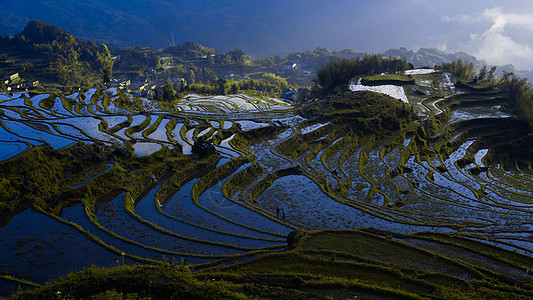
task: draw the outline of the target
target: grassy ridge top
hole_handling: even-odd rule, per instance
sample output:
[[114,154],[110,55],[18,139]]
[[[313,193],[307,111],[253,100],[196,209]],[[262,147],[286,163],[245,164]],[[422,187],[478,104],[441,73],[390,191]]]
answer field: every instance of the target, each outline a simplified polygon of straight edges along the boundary
[[[533,281],[524,275],[524,269],[531,269],[531,259],[487,244],[445,234],[421,235],[400,235],[366,229],[352,231],[334,231],[294,232],[289,235],[291,250],[275,253],[256,253],[255,258],[249,261],[193,272],[186,265],[165,263],[157,266],[119,266],[111,268],[91,268],[45,285],[32,291],[19,292],[13,299],[66,297],[100,299],[112,297],[119,299],[153,299],[174,297],[178,299],[261,299],[266,298],[320,299],[326,296],[335,298],[358,297],[386,297],[406,299],[421,299],[438,297],[460,299],[509,297],[519,299],[533,296],[530,289]],[[432,243],[445,246],[448,252],[436,253],[431,248]],[[485,261],[494,265],[474,265],[474,253]]]
[[371,86],[378,85],[388,84],[395,85],[406,85],[415,83],[414,79],[410,76],[394,74],[385,74],[381,75],[376,75],[364,77],[361,81],[362,84]]
[[338,95],[332,95],[312,103],[303,110],[304,117],[315,117],[327,119],[333,119],[337,122],[342,123],[348,123],[354,130],[365,133],[371,133],[381,135],[404,129],[411,126],[416,118],[412,106],[389,96],[378,93],[364,91],[366,92],[349,92]]

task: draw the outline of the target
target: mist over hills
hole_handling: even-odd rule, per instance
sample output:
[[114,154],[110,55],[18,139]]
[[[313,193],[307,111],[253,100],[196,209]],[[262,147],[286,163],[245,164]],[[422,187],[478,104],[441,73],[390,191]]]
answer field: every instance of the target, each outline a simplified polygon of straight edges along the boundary
[[[79,38],[104,43],[111,47],[140,45],[161,48],[190,41],[212,48],[221,53],[240,48],[248,55],[259,57],[282,55],[323,47],[332,50],[350,49],[404,58],[419,67],[459,59],[481,65],[480,49],[468,47],[472,32],[483,32],[482,23],[472,27],[450,21],[455,13],[450,4],[439,1],[421,5],[415,1],[404,3],[389,2],[378,5],[369,1],[359,1],[355,4],[344,0],[326,5],[318,0],[270,1],[265,3],[240,0],[223,2],[211,0],[194,1],[186,0],[171,1],[165,0],[147,1],[143,0],[117,1],[88,0],[83,2],[70,0],[34,0],[24,1],[4,0],[0,5],[4,15],[0,19],[0,35],[7,36],[21,32],[30,20],[39,20],[56,25]],[[514,60],[510,53],[507,60],[501,58],[497,65],[514,63],[520,70],[532,68],[521,60]],[[505,65],[497,71],[513,71],[522,77],[533,78],[532,72],[519,72],[511,65]],[[469,2],[462,10],[472,16],[482,8]],[[398,20],[392,28],[385,19]],[[464,52],[458,51],[461,45],[465,46]],[[493,52],[506,53],[492,47]],[[487,64],[492,65],[496,62],[487,59]],[[478,60],[469,54],[477,55]],[[402,46],[406,48],[393,49]]]
[[482,62],[474,56],[467,54],[463,52],[449,53],[435,49],[426,48],[422,48],[415,52],[412,50],[408,50],[402,47],[398,49],[390,49],[384,52],[383,55],[393,57],[399,57],[404,59],[411,63],[416,67],[421,67],[435,65],[433,64],[439,65],[451,62],[460,59],[465,62],[470,63],[480,64]]
[[[30,19],[39,19],[47,23],[54,24],[71,32],[82,39],[99,41],[114,46],[150,45],[156,47],[166,47],[172,43],[172,34],[176,44],[192,41],[223,51],[240,48],[251,54],[260,55],[273,53],[277,49],[284,49],[279,45],[286,36],[276,36],[273,32],[280,32],[283,24],[273,20],[289,18],[284,11],[292,11],[291,4],[274,8],[268,5],[244,5],[245,1],[171,1],[159,0],[147,2],[138,0],[128,1],[106,1],[92,0],[83,2],[70,0],[36,1],[7,1],[2,4],[5,15],[0,21],[1,25],[0,34],[5,35],[15,34],[21,31]],[[263,15],[277,15],[269,20],[263,20]]]
[[[473,63],[476,69],[480,69],[486,62],[464,52],[447,53],[438,49],[430,48],[421,48],[417,51],[409,50],[404,47],[397,49],[390,49],[380,54],[386,57],[400,58],[405,60],[417,68],[444,64],[459,60],[461,60],[466,63]],[[369,54],[368,52],[346,49],[339,51],[329,51],[325,48],[317,48],[313,50],[307,48],[305,52],[291,52],[287,56],[277,57],[276,60],[281,61],[291,61],[302,64],[308,68],[316,69],[324,65],[332,59],[347,58],[362,58]],[[49,37],[50,41],[57,39],[59,43],[63,43],[65,39],[56,34],[56,31],[60,31],[70,36],[75,36],[78,40],[80,37],[53,24],[49,25],[40,21],[34,22],[30,21],[24,30],[14,35],[16,37],[24,34],[26,39],[30,37],[27,41],[36,44],[35,46],[39,46],[44,41],[32,40],[28,32],[37,30]],[[497,69],[497,74],[502,77],[504,72],[513,72],[518,76],[522,78],[526,78],[531,81],[533,78],[533,72],[518,70],[512,65],[499,65]],[[91,41],[102,42],[108,45],[123,45],[117,41],[106,42],[107,39],[97,38],[95,39],[87,39]],[[38,29],[28,29],[31,24],[41,24],[42,28]],[[225,53],[215,48],[205,48],[211,49],[212,53]],[[56,28],[49,32],[42,32],[44,28]],[[24,73],[24,70],[14,69],[13,70]],[[309,55],[314,58],[309,61]],[[31,55],[28,59],[32,60]],[[32,69],[31,72],[38,70]],[[251,57],[257,57],[252,54]],[[26,62],[25,59],[20,62]],[[106,36],[105,32],[102,36]],[[245,54],[250,55],[250,53]]]
[[395,1],[387,0],[378,2],[367,0],[356,1],[344,0],[325,2],[318,0],[263,1],[161,0],[104,1],[100,0],[77,1],[69,0],[29,0],[25,1],[3,0],[0,4],[3,13],[0,19],[0,34],[7,35],[19,33],[30,20],[39,20],[56,25],[83,39],[103,42],[110,46],[124,46],[145,45],[160,48],[170,45],[174,39],[175,44],[193,41],[214,49],[219,53],[240,48],[250,55],[257,57],[280,55],[312,49],[317,47],[340,50],[348,48],[371,53],[381,53],[392,48],[404,47],[408,49],[432,48],[447,52],[464,52],[485,60],[489,64],[513,64],[521,69],[533,70],[533,62],[530,58],[533,52],[530,36],[533,26],[526,20],[531,20],[533,5],[524,1],[472,1],[446,0],[424,1],[417,0]]

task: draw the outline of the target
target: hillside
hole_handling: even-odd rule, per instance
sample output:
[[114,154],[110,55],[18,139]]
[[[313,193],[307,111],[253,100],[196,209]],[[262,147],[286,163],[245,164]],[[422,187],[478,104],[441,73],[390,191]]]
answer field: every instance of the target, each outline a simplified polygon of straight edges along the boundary
[[[16,299],[62,298],[129,299],[193,298],[230,299],[264,298],[317,299],[331,298],[454,299],[528,299],[533,297],[533,244],[531,239],[533,166],[533,104],[530,84],[508,72],[498,79],[488,67],[477,72],[471,57],[425,49],[414,53],[399,49],[421,62],[441,61],[435,68],[413,69],[413,65],[404,59],[351,51],[330,51],[324,48],[261,59],[251,57],[238,48],[224,53],[190,42],[159,49],[141,46],[109,49],[104,45],[84,41],[55,26],[32,20],[20,34],[0,39],[3,71],[18,72],[24,80],[42,79],[40,87],[15,87],[9,92],[0,87],[0,296]],[[286,92],[303,94],[302,98],[279,100]],[[310,91],[295,86],[299,82],[315,82]]]
[[406,61],[374,57],[337,61],[317,71],[320,75],[313,91],[319,95],[297,105],[277,99],[230,92],[225,95],[190,95],[165,101],[149,99],[115,88],[83,90],[72,94],[43,92],[0,93],[1,163],[0,200],[0,284],[2,295],[17,299],[70,297],[189,298],[385,298],[530,298],[533,285],[531,257],[533,253],[529,237],[532,173],[531,128],[525,108],[530,109],[526,83],[512,76],[503,81],[473,80],[469,64],[444,64],[441,71],[430,69],[407,70]]
[[110,76],[113,63],[109,51],[105,45],[92,42],[86,42],[76,38],[70,33],[54,25],[50,25],[39,21],[30,21],[22,32],[12,37],[0,37],[0,69],[3,74],[20,73],[21,77],[29,81],[37,80],[43,83],[65,85],[63,86],[90,87],[102,84],[103,75],[106,71]]
[[401,58],[413,64],[417,68],[429,66],[440,65],[446,63],[450,63],[454,61],[461,60],[467,63],[475,63],[479,68],[482,62],[475,57],[467,54],[463,52],[451,53],[447,53],[436,49],[422,48],[415,52],[412,50],[408,50],[405,48],[400,48],[398,49],[391,49],[384,52],[383,55],[390,57]]
[[[42,19],[46,22],[71,30],[74,34],[84,40],[93,40],[114,47],[128,47],[138,45],[147,45],[158,48],[162,48],[172,44],[172,33],[175,37],[175,43],[179,44],[192,40],[222,52],[245,47],[252,53],[264,55],[265,51],[274,52],[274,46],[281,39],[273,34],[273,29],[259,25],[254,17],[261,17],[255,9],[243,1],[225,2],[210,0],[200,2],[159,0],[153,1],[113,1],[91,0],[82,2],[70,0],[40,1],[42,0],[31,1],[31,4],[8,0],[1,4],[5,15],[0,22],[2,26],[0,33],[5,36],[19,32],[29,19]],[[282,12],[282,8],[268,8],[267,4],[261,12],[268,10],[272,13]],[[243,32],[238,28],[249,28]],[[271,26],[280,26],[273,22]]]

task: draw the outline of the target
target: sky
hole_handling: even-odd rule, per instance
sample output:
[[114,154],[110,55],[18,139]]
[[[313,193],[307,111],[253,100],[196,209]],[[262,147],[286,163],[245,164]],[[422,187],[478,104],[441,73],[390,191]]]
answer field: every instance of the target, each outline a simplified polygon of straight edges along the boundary
[[250,0],[123,0],[108,1],[99,0],[0,0],[0,8],[4,13],[0,20],[0,35],[18,34],[29,20],[36,19],[59,26],[84,39],[91,39],[115,45],[135,45],[139,44],[163,47],[171,43],[172,33],[176,43],[192,41],[214,48],[220,52],[239,48],[254,56],[274,55],[323,47],[333,50],[349,49],[378,53],[389,49],[403,47],[416,51],[420,48],[435,48],[449,52],[463,51],[484,60],[490,64],[513,64],[519,69],[533,70],[533,1],[453,0],[277,0],[262,1]]

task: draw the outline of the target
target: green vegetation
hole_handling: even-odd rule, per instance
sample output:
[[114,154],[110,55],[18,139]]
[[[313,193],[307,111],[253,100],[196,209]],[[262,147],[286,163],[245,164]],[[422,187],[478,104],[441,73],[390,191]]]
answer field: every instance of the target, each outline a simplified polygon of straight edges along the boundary
[[[278,253],[257,253],[253,260],[224,267],[216,267],[192,273],[189,266],[179,262],[154,266],[120,266],[112,268],[91,268],[37,288],[32,291],[18,292],[12,299],[64,297],[101,299],[111,296],[132,299],[154,299],[165,298],[188,299],[192,298],[213,299],[285,298],[298,299],[322,298],[325,294],[334,298],[359,297],[386,297],[406,299],[423,299],[439,297],[459,299],[508,297],[513,298],[531,298],[531,280],[520,282],[513,274],[518,268],[509,263],[505,265],[503,273],[495,274],[489,270],[472,265],[470,255],[481,250],[485,259],[490,259],[493,249],[488,244],[478,243],[476,247],[452,244],[449,251],[456,251],[456,256],[447,258],[417,244],[421,240],[446,245],[450,235],[438,235],[427,237],[412,235],[400,235],[393,238],[386,232],[375,232],[364,230],[351,231],[292,232],[289,236],[291,250]],[[518,255],[512,261],[518,263],[527,257]],[[433,270],[427,272],[426,265],[433,265]],[[511,251],[497,254],[513,256]]]
[[510,73],[505,73],[499,82],[498,85],[502,90],[508,94],[508,97],[511,102],[509,109],[512,112],[518,115],[529,123],[531,128],[533,129],[533,105],[532,90],[531,86],[526,79],[521,79],[517,78],[514,74]]
[[[0,183],[5,201],[1,201],[5,221],[29,206],[83,234],[101,247],[117,255],[145,265],[92,268],[17,294],[12,298],[89,297],[128,297],[134,299],[177,297],[222,298],[259,298],[382,297],[415,299],[432,298],[529,298],[533,283],[527,275],[532,265],[529,257],[480,242],[486,236],[480,231],[468,231],[476,227],[485,228],[484,219],[433,218],[433,213],[416,209],[417,205],[439,205],[441,200],[462,207],[456,198],[471,199],[487,206],[484,192],[495,187],[479,179],[488,188],[475,190],[471,187],[453,195],[450,188],[439,184],[435,176],[451,177],[452,167],[459,170],[476,161],[474,154],[481,149],[499,143],[483,161],[488,164],[507,148],[500,135],[512,140],[521,136],[519,131],[493,133],[502,120],[475,121],[448,125],[449,110],[483,104],[491,106],[508,100],[500,93],[474,90],[468,94],[450,97],[438,103],[438,108],[447,111],[421,123],[410,105],[385,95],[372,92],[333,93],[306,104],[299,112],[306,120],[291,128],[275,124],[241,133],[236,125],[214,128],[207,117],[195,119],[185,113],[169,111],[158,115],[145,114],[132,126],[133,116],[143,109],[139,99],[121,91],[114,95],[97,91],[91,101],[102,106],[98,111],[107,112],[111,104],[124,108],[127,118],[110,126],[106,115],[100,116],[100,131],[116,134],[121,130],[127,138],[139,132],[142,140],[163,143],[151,136],[162,128],[174,149],[166,147],[150,155],[140,157],[131,154],[129,147],[119,150],[99,144],[88,146],[80,143],[64,149],[54,150],[49,147],[38,147],[0,164],[5,175]],[[262,216],[275,223],[291,222],[286,228],[314,227],[296,216],[297,207],[285,208],[291,217],[276,215],[274,208],[265,206],[265,197],[275,199],[270,188],[279,180],[295,174],[309,178],[329,200],[396,224],[462,228],[470,233],[439,234],[429,233],[404,234],[351,227],[352,219],[344,219],[343,226],[357,230],[329,231],[296,231],[287,236],[288,250],[280,251],[282,245],[276,244],[259,248],[189,236],[187,232],[176,232],[143,217],[143,211],[135,208],[145,195],[155,188],[154,179],[164,180],[151,201],[161,216],[204,231],[247,240],[251,231],[265,235],[251,240],[276,243],[286,235],[256,227],[212,205],[207,196],[216,186],[234,204],[239,203],[256,217]],[[222,247],[248,253],[228,255],[206,255],[154,246],[136,237],[126,237],[104,222],[100,213],[94,213],[104,197],[114,194],[124,190],[120,208],[136,222],[154,230],[153,235],[162,235],[210,247]],[[87,219],[101,231],[124,243],[166,255],[184,254],[191,258],[222,259],[199,265],[187,265],[185,261],[170,263],[125,251],[76,224],[61,220],[58,216],[63,209],[81,201]],[[181,154],[177,134],[183,141],[189,136],[215,145],[236,133],[230,144],[247,155],[216,166],[222,157],[214,152],[199,156]],[[170,211],[164,207],[177,201],[171,198],[189,185],[186,195],[197,209],[220,220],[217,225],[230,224],[247,229],[248,233],[230,232],[195,220],[176,210]],[[290,162],[265,166],[265,158],[255,150],[262,141],[268,142],[270,152]],[[451,165],[443,163],[467,141],[467,136],[476,134],[482,137]],[[505,92],[522,90],[520,83],[510,77],[499,83]],[[60,96],[62,105],[69,111],[80,104]],[[477,171],[468,171],[473,177],[487,172],[487,168],[478,166]],[[522,124],[510,119],[505,122],[510,131]],[[316,209],[305,212],[310,218],[327,212]],[[327,222],[337,223],[344,217],[327,215]],[[53,104],[50,97],[42,100],[43,107],[51,109]],[[288,129],[290,134],[274,143],[269,143]],[[388,80],[408,80],[408,76],[390,76]],[[266,75],[267,79],[284,83],[276,75]],[[415,166],[427,167],[427,172],[414,171]],[[451,136],[464,131],[462,135],[450,143]],[[92,174],[97,174],[94,178],[75,188]],[[323,125],[311,131],[305,129],[317,124]],[[39,166],[39,172],[31,172],[32,166]],[[25,102],[30,108],[33,102],[26,98]],[[286,201],[296,201],[287,193]],[[11,280],[28,285],[15,277]],[[114,165],[107,171],[106,162]],[[136,145],[126,138],[128,146]]]
[[318,101],[312,103],[303,109],[303,115],[307,117],[314,117],[326,120],[334,120],[339,124],[349,124],[354,131],[366,134],[387,135],[401,130],[405,130],[413,126],[416,118],[410,105],[385,95],[372,92],[350,92],[339,95],[332,95]]
[[283,90],[288,87],[287,83],[285,79],[273,74],[265,73],[262,79],[256,80],[240,80],[240,81],[221,79],[217,79],[212,85],[206,84],[193,84],[184,88],[182,93],[177,96],[181,97],[189,93],[191,93],[206,95],[222,95],[244,93],[253,96],[267,96],[280,97]]
[[[129,298],[133,299],[188,298],[296,298],[402,298],[413,299],[532,298],[533,250],[527,247],[533,167],[531,86],[509,73],[496,83],[493,69],[482,68],[475,77],[472,64],[459,61],[443,65],[440,72],[421,75],[397,75],[410,65],[403,60],[318,49],[281,58],[253,59],[240,50],[219,54],[194,42],[158,50],[146,47],[121,48],[112,73],[104,46],[88,46],[56,28],[33,22],[26,32],[6,41],[24,44],[40,55],[56,47],[67,47],[57,55],[70,56],[72,60],[53,59],[89,71],[86,87],[99,76],[106,83],[114,76],[134,76],[148,90],[153,83],[157,100],[144,99],[123,89],[84,90],[72,96],[44,89],[47,94],[6,95],[0,104],[2,112],[1,126],[6,132],[2,146],[13,153],[0,162],[0,225],[6,226],[28,207],[49,221],[63,240],[64,226],[99,249],[70,249],[71,242],[48,241],[39,236],[31,246],[24,230],[11,229],[14,236],[24,236],[5,252],[31,267],[26,271],[65,272],[56,266],[40,265],[57,246],[97,257],[93,264],[101,265],[117,258],[117,266],[108,268],[92,267],[48,283],[24,277],[26,270],[9,271],[13,264],[0,265],[1,280],[35,289],[16,292],[12,298]],[[297,75],[292,63],[277,71],[287,60],[314,63],[330,60],[318,73],[315,98],[290,107],[277,100],[240,95],[228,97],[193,96],[185,100],[177,99],[189,93],[220,95],[243,93],[262,96],[279,95]],[[393,84],[402,85],[410,104],[376,92],[346,92],[346,86],[356,77],[371,85]],[[85,63],[78,55],[84,48],[95,50]],[[242,76],[217,75],[238,70],[253,76]],[[70,86],[81,80],[75,75],[63,84]],[[455,88],[450,86],[452,76],[460,81]],[[68,140],[55,144],[60,136],[68,136]],[[66,262],[81,254],[63,256]],[[30,28],[43,29],[41,35]]]
[[405,61],[400,59],[395,59],[383,58],[378,55],[373,55],[371,56],[367,56],[361,60],[359,58],[355,59],[345,59],[327,64],[324,68],[318,70],[317,76],[318,80],[317,84],[315,87],[316,92],[324,95],[331,92],[340,85],[346,85],[349,80],[358,75],[368,75],[384,73],[392,73],[405,70],[410,68],[409,64]]
[[522,120],[529,125],[529,134],[512,145],[513,149],[513,155],[518,158],[524,158],[531,162],[533,158],[533,97],[531,84],[525,79],[520,79],[511,73],[504,73],[504,75],[497,84],[499,88],[506,93],[509,104],[506,110],[517,115]]
[[[100,150],[102,146],[95,144],[91,146],[80,143],[60,151],[45,147],[36,147],[24,155],[0,164],[3,176],[2,184],[4,188],[0,190],[2,201],[0,201],[2,216],[8,215],[34,205],[56,211],[60,210],[62,205],[79,202],[83,199],[88,202],[95,201],[101,195],[123,187],[128,177],[123,168],[117,165],[109,172],[89,184],[77,189],[68,188],[72,181],[68,177],[75,178],[83,174],[85,170],[106,163],[106,156]],[[105,186],[99,185],[98,181],[108,181]],[[110,156],[111,161],[119,157]],[[34,172],[37,165],[38,172]]]
[[413,78],[409,76],[404,75],[392,74],[385,74],[383,75],[377,75],[364,77],[361,82],[362,84],[371,86],[388,84],[399,85],[405,85],[414,84],[415,82]]
[[440,66],[439,69],[444,72],[449,72],[457,77],[459,80],[467,82],[473,79],[474,79],[474,64],[472,63],[465,63],[461,60],[457,60],[450,63],[445,63]]
[[[111,75],[113,63],[108,49],[105,45],[92,42],[85,42],[72,36],[69,32],[60,29],[56,26],[37,21],[30,21],[27,26],[21,33],[11,37],[0,37],[0,52],[10,51],[9,58],[0,65],[2,69],[20,73],[23,78],[29,78],[46,83],[54,83],[70,87],[89,87],[101,85],[104,73]],[[22,64],[16,62],[22,58],[26,62]]]

